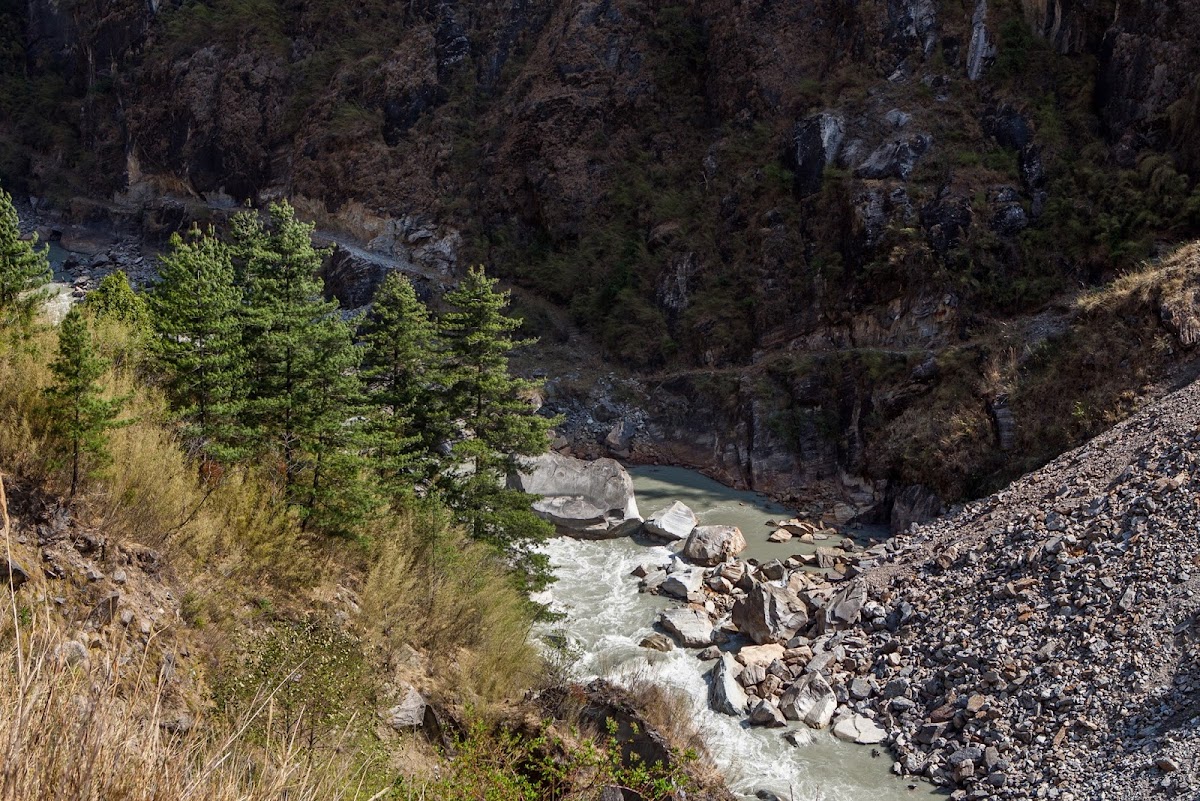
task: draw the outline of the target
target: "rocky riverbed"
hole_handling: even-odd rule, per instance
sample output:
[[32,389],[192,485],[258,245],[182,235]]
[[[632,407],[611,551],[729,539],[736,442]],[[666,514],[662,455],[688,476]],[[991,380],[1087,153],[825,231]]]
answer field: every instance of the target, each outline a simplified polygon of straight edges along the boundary
[[[658,616],[659,634],[640,641],[648,649],[699,649],[699,660],[711,662],[707,700],[712,709],[754,726],[796,733],[796,724],[831,730],[837,738],[890,750],[892,772],[929,781],[960,799],[1136,799],[1165,796],[1196,798],[1200,783],[1200,553],[1195,536],[1200,527],[1200,385],[1192,383],[1093,441],[954,515],[865,547],[817,524],[791,519],[756,531],[699,525],[680,504],[649,511],[645,533],[670,544],[635,569],[643,591],[673,600]],[[796,552],[785,560],[743,560],[745,541],[769,538]]]

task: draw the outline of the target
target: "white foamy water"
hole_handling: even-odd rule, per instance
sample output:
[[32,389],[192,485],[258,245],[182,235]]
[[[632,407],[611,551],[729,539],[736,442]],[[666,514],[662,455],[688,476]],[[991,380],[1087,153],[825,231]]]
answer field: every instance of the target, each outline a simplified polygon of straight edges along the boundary
[[[640,680],[652,682],[685,699],[691,720],[732,790],[751,798],[758,789],[767,789],[790,801],[890,801],[931,795],[928,784],[909,791],[909,783],[890,774],[892,760],[886,752],[873,759],[870,748],[843,743],[825,732],[810,731],[800,723],[792,726],[810,741],[806,746],[794,747],[783,738],[788,729],[751,728],[741,719],[712,712],[708,707],[706,674],[714,663],[698,660],[695,650],[677,648],[665,654],[638,647],[638,643],[651,632],[659,611],[675,603],[669,599],[637,593],[638,579],[630,574],[640,564],[665,564],[675,557],[667,547],[623,539],[595,542],[558,538],[544,546],[558,580],[539,598],[567,616],[550,629],[567,639],[573,672],[580,678],[605,677],[621,685]],[[679,483],[679,496],[707,523],[706,511],[728,509],[732,499],[748,537],[762,537],[770,530],[761,524],[780,510],[745,493],[732,493],[688,471],[671,470],[669,478]],[[641,484],[652,482],[655,497],[669,491],[670,483],[660,470],[652,475],[634,473],[641,504]],[[641,509],[645,515],[662,505],[652,501]]]

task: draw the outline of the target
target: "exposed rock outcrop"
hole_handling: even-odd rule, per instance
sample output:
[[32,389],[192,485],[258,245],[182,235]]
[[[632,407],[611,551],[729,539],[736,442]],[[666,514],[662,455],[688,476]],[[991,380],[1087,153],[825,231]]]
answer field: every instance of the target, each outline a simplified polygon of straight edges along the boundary
[[533,504],[534,513],[555,524],[561,533],[586,539],[602,539],[628,535],[641,526],[642,520],[638,511],[631,478],[620,464],[610,459],[600,459],[590,462],[552,452],[529,460],[527,468],[509,479],[509,487],[542,497]]

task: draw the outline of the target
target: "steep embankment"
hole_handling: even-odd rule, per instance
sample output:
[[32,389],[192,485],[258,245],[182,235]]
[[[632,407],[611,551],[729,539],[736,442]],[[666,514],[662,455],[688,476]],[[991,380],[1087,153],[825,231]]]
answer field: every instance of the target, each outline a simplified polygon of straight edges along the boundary
[[[892,543],[888,562],[863,577],[881,611],[865,623],[867,646],[846,648],[846,658],[866,667],[871,697],[864,702],[892,731],[901,769],[965,788],[983,789],[983,797],[1026,798],[1055,789],[1078,798],[1142,798],[1164,790],[1192,798],[1200,781],[1196,760],[1200,753],[1200,645],[1195,624],[1200,607],[1200,559],[1197,548],[1200,447],[1200,384],[1191,384],[1088,443],[954,516],[920,528]],[[902,655],[891,663],[882,654],[890,650]]]
[[[664,611],[658,623],[682,645],[701,649],[700,658],[718,660],[711,676],[711,708],[768,727],[806,724],[864,744],[886,743],[895,754],[894,772],[930,780],[964,798],[1142,799],[1164,794],[1194,799],[1200,783],[1200,555],[1195,542],[1200,520],[1200,381],[1154,403],[1088,443],[959,512],[860,551],[852,541],[758,565],[729,556],[745,544],[735,529],[697,528],[689,535],[680,560],[643,569],[643,588],[678,598],[689,605]],[[832,534],[791,520],[771,537],[819,544]],[[706,542],[722,546],[710,556]]]

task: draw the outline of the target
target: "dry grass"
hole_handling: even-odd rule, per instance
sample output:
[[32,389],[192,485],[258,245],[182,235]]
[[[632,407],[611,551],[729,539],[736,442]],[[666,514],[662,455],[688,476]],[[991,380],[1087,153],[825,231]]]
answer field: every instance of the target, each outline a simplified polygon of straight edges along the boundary
[[[189,798],[222,801],[289,798],[297,801],[368,797],[356,790],[357,780],[348,769],[349,762],[335,752],[317,761],[298,735],[303,730],[299,720],[289,734],[253,746],[244,735],[251,719],[223,729],[202,730],[186,736],[170,735],[162,729],[161,688],[141,674],[128,681],[119,680],[126,667],[92,653],[87,659],[73,665],[48,614],[37,614],[24,632],[14,632],[10,620],[5,635],[9,645],[0,661],[6,680],[0,687],[0,748],[4,755],[0,773],[0,799],[58,801],[184,801]],[[271,715],[269,695],[258,706],[256,715]]]
[[1143,263],[1139,269],[1126,273],[1105,286],[1080,296],[1076,302],[1077,308],[1084,313],[1093,313],[1116,309],[1131,302],[1147,303],[1157,298],[1168,297],[1180,291],[1185,285],[1193,282],[1200,270],[1200,242],[1193,242],[1179,248],[1159,263]]
[[387,664],[404,644],[415,646],[438,659],[458,687],[472,690],[475,701],[492,702],[506,698],[535,682],[544,668],[536,649],[530,643],[531,612],[507,569],[486,546],[469,540],[450,525],[446,516],[430,511],[401,517],[374,545],[370,568],[362,591],[363,619],[379,622],[369,633],[369,638]]
[[[366,788],[347,766],[353,763],[335,753],[317,760],[300,739],[301,721],[283,735],[252,745],[244,735],[256,717],[273,715],[273,690],[266,691],[245,719],[221,728],[202,729],[187,735],[168,734],[162,726],[165,688],[153,668],[148,644],[139,659],[120,656],[117,649],[88,650],[72,639],[47,602],[32,610],[8,581],[7,613],[0,627],[0,639],[5,645],[0,670],[7,679],[0,685],[0,800],[37,799],[45,801],[224,801],[286,798],[300,800],[367,798]],[[0,534],[8,560],[13,556],[13,534],[3,479],[0,475]]]

